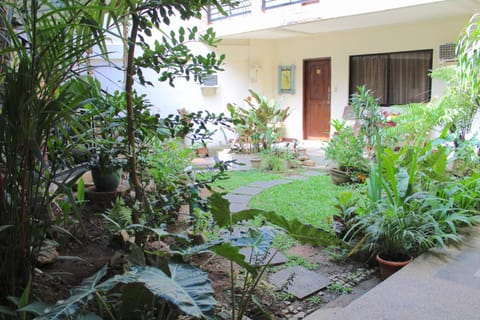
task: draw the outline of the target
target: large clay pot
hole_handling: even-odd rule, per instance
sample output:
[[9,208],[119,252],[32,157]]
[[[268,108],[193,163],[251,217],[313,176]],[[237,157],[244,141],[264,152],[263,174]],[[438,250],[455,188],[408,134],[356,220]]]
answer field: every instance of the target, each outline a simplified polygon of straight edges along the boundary
[[261,159],[259,158],[253,158],[249,161],[251,161],[251,167],[254,169],[258,169],[260,167]]
[[330,169],[330,174],[331,180],[333,184],[338,185],[348,183],[352,182],[350,177],[346,172],[333,168]]
[[120,183],[121,177],[123,171],[121,167],[117,167],[113,166],[113,167],[100,168],[96,167],[92,167],[91,169],[93,181],[98,192],[115,192]]
[[409,256],[405,256],[405,260],[403,261],[391,261],[382,256],[381,253],[377,254],[376,258],[380,266],[380,273],[382,280],[384,280],[399,270],[406,265],[410,263],[413,259],[413,258]]

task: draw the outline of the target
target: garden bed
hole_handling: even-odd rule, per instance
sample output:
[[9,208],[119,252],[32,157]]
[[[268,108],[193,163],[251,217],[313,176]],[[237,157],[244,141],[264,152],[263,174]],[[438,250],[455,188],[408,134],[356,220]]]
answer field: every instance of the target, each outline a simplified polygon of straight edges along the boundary
[[[255,292],[256,298],[267,311],[275,315],[276,319],[287,319],[295,316],[299,319],[341,296],[354,296],[360,291],[365,291],[379,281],[365,281],[371,279],[378,279],[378,271],[351,261],[346,262],[339,259],[337,251],[304,245],[295,244],[283,252],[289,260],[286,264],[269,268],[267,273]],[[120,245],[111,242],[108,233],[103,227],[101,219],[96,212],[97,208],[93,202],[85,207],[81,222],[74,229],[75,240],[63,233],[56,234],[55,239],[59,244],[58,251],[61,257],[53,264],[39,267],[33,285],[35,299],[53,304],[59,300],[64,300],[70,296],[69,290],[73,287],[79,285],[81,281],[97,272],[105,264],[110,263],[108,276],[122,272],[127,252]],[[321,290],[301,300],[278,289],[267,281],[269,274],[289,266],[301,266],[327,277],[332,281],[329,287]],[[194,255],[190,262],[208,271],[214,289],[217,302],[217,314],[224,314],[229,311],[230,291],[230,263],[226,259],[208,254]],[[247,315],[252,319],[267,319],[262,310],[255,304],[250,305]],[[366,284],[367,288],[363,285],[361,289],[355,289],[359,283]]]

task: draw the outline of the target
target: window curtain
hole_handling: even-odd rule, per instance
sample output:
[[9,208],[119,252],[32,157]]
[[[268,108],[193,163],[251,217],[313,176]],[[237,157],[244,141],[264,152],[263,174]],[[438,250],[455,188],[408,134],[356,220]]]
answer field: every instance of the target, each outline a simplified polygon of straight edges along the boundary
[[357,56],[351,57],[351,61],[350,65],[351,71],[351,76],[350,95],[356,92],[358,86],[363,86],[372,91],[374,96],[379,99],[379,104],[387,104],[388,94],[388,55],[370,55],[366,56]]
[[388,105],[424,102],[428,101],[430,96],[430,80],[428,76],[429,71],[432,65],[432,56],[431,52],[409,52],[405,53],[394,53],[389,55],[389,74]]

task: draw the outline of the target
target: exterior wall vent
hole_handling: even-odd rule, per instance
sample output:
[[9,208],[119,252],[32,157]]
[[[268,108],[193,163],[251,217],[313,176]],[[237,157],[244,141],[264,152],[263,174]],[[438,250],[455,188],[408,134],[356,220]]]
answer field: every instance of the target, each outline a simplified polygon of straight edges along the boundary
[[217,87],[218,85],[218,76],[216,75],[209,75],[202,78],[202,87]]
[[439,47],[439,59],[441,63],[448,62],[453,62],[457,61],[457,58],[455,53],[456,49],[456,44],[452,42],[448,43],[442,44]]

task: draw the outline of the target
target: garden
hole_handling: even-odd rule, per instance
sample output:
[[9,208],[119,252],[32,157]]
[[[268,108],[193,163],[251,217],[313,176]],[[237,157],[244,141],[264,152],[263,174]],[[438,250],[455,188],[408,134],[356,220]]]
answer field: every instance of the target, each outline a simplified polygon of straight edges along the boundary
[[[211,28],[201,35],[197,28],[180,28],[151,43],[152,33],[178,15],[184,21],[198,16],[210,4],[221,8],[230,1],[115,2],[71,0],[58,7],[49,1],[0,2],[0,319],[242,319],[246,316],[255,319],[287,318],[313,311],[342,294],[348,294],[355,285],[376,274],[380,262],[380,278],[385,279],[395,270],[382,264],[408,262],[431,248],[460,243],[469,226],[479,223],[480,167],[478,129],[472,125],[479,108],[479,22],[475,15],[459,36],[457,46],[458,64],[432,71],[431,75],[447,82],[445,93],[438,101],[400,106],[390,113],[380,106],[373,92],[361,86],[350,100],[356,119],[354,127],[338,119],[331,122],[335,131],[324,152],[335,165],[328,173],[306,168],[307,157],[298,142],[283,140],[283,123],[291,110],[251,89],[243,105],[228,104],[225,114],[181,111],[163,118],[151,112],[152,103],[134,90],[134,82],[151,86],[153,80],[143,77],[146,68],[157,72],[158,80],[173,84],[178,77],[201,82],[206,76],[222,71],[223,55],[191,53],[188,44],[197,40],[215,46],[219,41]],[[216,128],[225,128],[236,133],[230,152],[255,154],[260,163],[258,169],[230,171],[240,163],[216,158],[211,167],[199,169],[191,165],[200,146],[207,146]],[[295,276],[288,277],[280,287],[271,286],[265,279],[284,268],[275,263],[275,255],[286,255],[285,265],[338,274],[323,291],[298,299],[287,291]],[[91,56],[109,61],[106,40],[118,36],[124,45],[125,88],[115,93],[108,93],[91,74]],[[287,181],[256,193],[245,208],[233,211],[227,195],[258,182]]]

